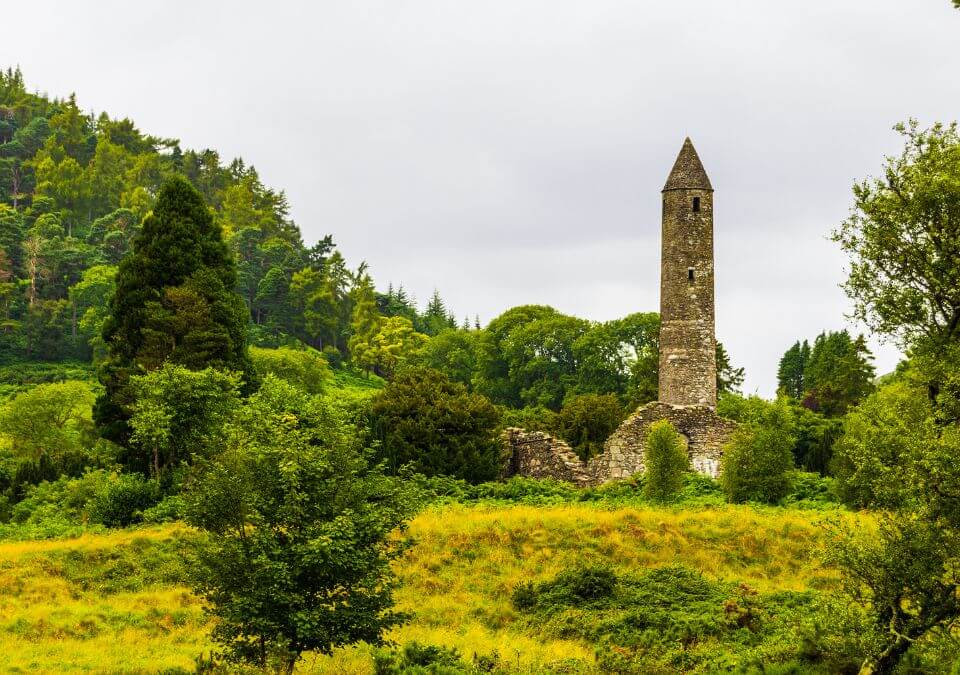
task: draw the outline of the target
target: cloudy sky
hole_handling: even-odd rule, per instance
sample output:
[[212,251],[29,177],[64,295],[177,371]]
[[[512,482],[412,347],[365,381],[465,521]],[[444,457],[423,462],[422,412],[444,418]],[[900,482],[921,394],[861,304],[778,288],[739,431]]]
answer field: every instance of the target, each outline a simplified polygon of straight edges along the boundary
[[[334,2],[165,2],[23,2],[0,42],[0,64],[21,65],[30,88],[60,96],[76,91],[83,108],[132,118],[146,132],[243,158],[257,167],[265,183],[285,190],[307,241],[331,232],[350,262],[368,261],[379,285],[402,284],[424,302],[436,287],[459,316],[479,314],[483,323],[516,304],[544,303],[580,317],[603,320],[658,308],[660,189],[685,136],[692,137],[716,190],[717,335],[747,373],[746,391],[773,394],[777,359],[795,339],[846,326],[847,300],[839,287],[845,260],[826,236],[849,213],[852,182],[878,172],[884,157],[901,147],[892,125],[913,116],[926,123],[960,116],[960,13],[946,0],[823,0],[525,1],[398,0]],[[894,367],[899,353],[874,341],[880,373]]]

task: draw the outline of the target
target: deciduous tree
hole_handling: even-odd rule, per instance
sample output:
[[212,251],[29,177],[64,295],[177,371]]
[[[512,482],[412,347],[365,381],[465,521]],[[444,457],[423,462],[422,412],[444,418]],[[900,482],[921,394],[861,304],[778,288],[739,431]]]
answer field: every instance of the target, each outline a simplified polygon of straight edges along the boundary
[[351,427],[325,402],[268,376],[260,390],[245,405],[230,430],[223,452],[202,466],[188,493],[188,520],[209,535],[200,541],[192,572],[193,587],[217,619],[212,635],[232,661],[244,661],[290,673],[303,653],[310,651],[328,654],[337,647],[361,641],[381,645],[385,632],[405,619],[393,609],[394,577],[389,565],[404,549],[403,540],[395,535],[413,511],[414,500],[408,482],[384,476],[377,467],[371,467]]

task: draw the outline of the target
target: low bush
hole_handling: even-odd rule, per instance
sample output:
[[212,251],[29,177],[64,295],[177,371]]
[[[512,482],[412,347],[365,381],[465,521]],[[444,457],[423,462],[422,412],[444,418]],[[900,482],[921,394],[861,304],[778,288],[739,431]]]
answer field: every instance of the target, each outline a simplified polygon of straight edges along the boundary
[[[684,565],[670,565],[618,576],[604,566],[565,571],[547,582],[519,584],[513,591],[512,602],[531,628],[549,637],[585,640],[597,645],[598,666],[605,672],[747,671],[754,665],[797,662],[796,612],[808,612],[815,598],[811,593],[780,592],[766,596],[743,584],[711,580]],[[806,663],[803,672],[816,671]]]
[[683,479],[683,485],[678,496],[678,502],[688,502],[692,501],[721,503],[724,499],[723,489],[719,481],[707,475],[691,471],[684,474]]
[[142,521],[144,511],[158,504],[162,495],[159,484],[156,480],[148,480],[137,474],[120,474],[107,481],[94,496],[88,507],[88,518],[90,522],[99,523],[109,527],[123,527]]
[[643,491],[646,497],[655,501],[666,501],[676,497],[683,485],[683,477],[689,466],[689,459],[684,442],[671,423],[667,420],[660,420],[653,423],[648,430],[645,446],[645,457],[646,473]]
[[546,611],[566,606],[578,606],[595,601],[605,602],[612,598],[619,582],[616,575],[610,568],[595,566],[577,568],[565,571],[550,581],[537,584],[530,582],[521,583],[514,588],[511,599],[516,609]]
[[497,667],[499,660],[498,656],[488,657],[474,657],[474,664],[468,664],[457,649],[442,646],[422,644],[414,641],[406,644],[401,650],[378,649],[374,651],[374,672],[378,675],[470,675],[483,672],[491,672]]
[[139,522],[143,519],[143,512],[160,501],[160,489],[156,481],[147,480],[138,474],[116,474],[101,469],[89,471],[81,476],[74,478],[63,476],[54,481],[45,481],[28,489],[24,498],[9,508],[9,522],[19,525],[48,526],[53,536],[58,536],[61,530],[87,524],[101,524],[108,527],[122,527]]
[[500,468],[501,445],[496,433],[498,418],[496,409],[485,397],[470,392],[461,384],[453,382],[439,371],[422,368],[409,368],[397,375],[372,401],[371,417],[374,436],[381,442],[380,457],[392,473],[405,466],[425,475],[450,475],[476,483],[496,478]]
[[272,374],[312,394],[319,393],[323,390],[325,382],[331,378],[330,365],[321,353],[310,349],[295,349],[284,347],[273,349],[250,347],[249,352],[255,370],[260,379]]
[[38,524],[44,521],[60,519],[75,523],[83,523],[86,519],[88,505],[104,487],[110,476],[105,470],[89,471],[77,479],[63,476],[53,481],[45,481],[29,488],[24,498],[11,509],[11,522],[22,524]]
[[335,347],[329,345],[324,347],[321,353],[331,368],[339,370],[344,367],[344,361],[343,354]]
[[[553,479],[538,479],[516,476],[503,481],[489,482],[472,485],[465,481],[447,476],[436,476],[430,477],[414,474],[412,478],[420,491],[422,500],[428,503],[472,502],[513,503],[532,505],[549,505],[566,503],[593,502],[615,505],[644,504],[649,502],[644,493],[645,477],[639,474],[627,479],[615,481],[594,487],[580,488],[570,483]],[[692,472],[685,472],[681,477],[681,487],[676,497],[677,505],[722,505],[725,501],[724,494],[719,482],[708,476]]]
[[838,507],[840,502],[836,480],[829,477],[824,477],[817,473],[795,471],[790,474],[789,478],[791,487],[790,491],[783,500],[783,505],[810,508]]
[[154,505],[142,510],[142,518],[143,522],[156,524],[176,521],[185,519],[186,507],[186,503],[182,496],[178,494],[166,496]]
[[533,479],[519,476],[515,476],[505,481],[499,482],[488,482],[470,486],[466,494],[468,499],[479,501],[492,500],[528,504],[537,504],[541,505],[577,501],[579,490],[572,484],[562,481],[551,479]]

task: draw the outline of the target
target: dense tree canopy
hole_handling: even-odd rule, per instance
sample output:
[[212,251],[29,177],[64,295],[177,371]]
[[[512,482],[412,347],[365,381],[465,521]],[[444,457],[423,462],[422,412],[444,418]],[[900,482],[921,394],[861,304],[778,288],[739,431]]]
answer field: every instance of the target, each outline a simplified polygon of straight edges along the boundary
[[863,336],[852,338],[847,330],[824,332],[817,336],[811,349],[807,340],[794,344],[785,352],[778,365],[778,390],[809,408],[830,417],[842,415],[851,406],[857,403],[873,390],[875,373],[872,363],[872,355]]
[[836,231],[835,238],[852,258],[846,289],[858,315],[880,334],[897,337],[911,357],[883,386],[846,417],[837,447],[836,465],[844,498],[855,504],[881,507],[877,532],[868,536],[848,529],[834,551],[847,595],[861,607],[867,619],[868,649],[860,673],[893,673],[905,655],[928,637],[952,633],[960,619],[960,559],[960,473],[956,459],[960,446],[960,293],[960,141],[956,124],[934,126],[923,131],[915,122],[897,127],[906,140],[901,155],[887,159],[884,179],[862,182],[854,187],[854,214]]
[[845,288],[853,301],[856,315],[880,334],[895,336],[904,345],[914,346],[920,341],[946,344],[960,335],[960,268],[956,263],[960,250],[960,138],[956,124],[938,124],[923,130],[915,121],[895,127],[905,137],[904,149],[899,156],[887,158],[881,178],[865,180],[854,187],[855,202],[852,214],[834,233],[834,238],[851,257],[850,273]]
[[421,368],[406,370],[397,375],[373,401],[371,411],[373,432],[381,442],[382,457],[392,472],[409,465],[418,472],[428,475],[452,475],[473,482],[495,479],[499,470],[501,448],[495,432],[498,420],[496,409],[483,396],[468,392],[462,384],[452,382],[439,371]]

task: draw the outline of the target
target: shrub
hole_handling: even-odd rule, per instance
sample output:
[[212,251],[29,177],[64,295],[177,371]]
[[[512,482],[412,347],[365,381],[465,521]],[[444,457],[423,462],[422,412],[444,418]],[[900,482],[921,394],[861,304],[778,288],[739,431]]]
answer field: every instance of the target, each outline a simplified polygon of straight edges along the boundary
[[452,382],[440,372],[428,369],[409,369],[401,373],[373,399],[371,414],[374,433],[382,443],[381,455],[390,470],[395,472],[404,465],[412,465],[413,469],[428,476],[444,474],[459,477],[471,482],[479,482],[496,477],[499,472],[501,445],[496,435],[497,413],[492,404],[482,396],[468,392],[462,384]]
[[141,521],[145,510],[156,505],[160,501],[161,491],[157,481],[144,479],[140,474],[120,474],[107,482],[92,499],[89,506],[89,520],[110,527],[124,527]]
[[626,416],[618,399],[613,395],[584,394],[567,400],[558,414],[555,422],[556,434],[569,443],[580,458],[584,461],[602,452],[604,441],[614,432]]
[[0,460],[0,490],[13,503],[20,501],[31,487],[45,481],[56,481],[60,476],[75,477],[83,474],[89,460],[86,454],[78,450],[72,450],[55,457],[44,454],[35,459],[31,458],[6,457]]
[[911,498],[909,491],[899,478],[905,465],[912,457],[918,430],[922,429],[932,410],[925,392],[907,382],[894,382],[881,388],[869,396],[857,407],[850,411],[844,420],[842,434],[836,445],[836,453],[832,467],[837,478],[840,497],[847,504],[859,507],[898,508]]
[[88,503],[101,491],[111,476],[108,472],[101,470],[89,472],[78,478],[71,478],[64,476],[52,481],[45,481],[28,488],[22,500],[11,508],[11,521],[22,524],[39,524],[46,520],[54,519],[75,523],[81,523],[86,517]]
[[555,611],[560,608],[588,604],[605,604],[614,596],[619,582],[616,574],[610,568],[603,566],[584,566],[563,571],[552,580],[536,584],[529,582],[522,582],[514,587],[511,597],[512,604],[519,610]]
[[645,497],[658,501],[665,501],[676,497],[683,485],[683,475],[689,467],[689,459],[685,445],[681,437],[668,420],[660,420],[653,423],[649,428],[645,444],[645,460],[646,472],[643,490]]
[[271,374],[313,394],[319,393],[323,390],[324,382],[331,377],[330,368],[326,359],[319,352],[309,349],[293,349],[286,347],[271,349],[252,347],[249,350],[255,372],[261,380]]
[[457,675],[476,671],[467,667],[458,649],[432,645],[424,645],[414,641],[405,645],[401,651],[379,649],[374,652],[374,672],[378,675],[402,675],[406,674],[441,675]]
[[[769,649],[774,643],[766,618],[764,598],[745,585],[707,579],[697,571],[680,565],[670,565],[618,575],[603,567],[589,567],[562,572],[550,581],[519,584],[513,591],[512,602],[533,631],[545,636],[588,641],[596,645],[598,664],[602,672],[749,672],[734,666],[748,664],[746,652],[759,645],[764,663],[775,662]],[[806,605],[810,601],[800,594],[781,593],[776,605]]]
[[86,522],[100,524],[110,527],[122,527],[141,521],[144,510],[157,504],[161,496],[159,485],[154,481],[147,480],[138,474],[118,474],[100,470],[92,470],[76,478],[64,476],[54,481],[41,483],[28,489],[24,498],[10,509],[10,517],[13,522],[30,525],[39,525],[50,522],[79,525]]
[[784,500],[784,504],[816,508],[831,506],[838,506],[839,500],[835,479],[822,476],[816,473],[796,471],[791,473],[790,480],[791,490]]
[[721,463],[721,483],[729,501],[736,503],[750,501],[776,503],[786,496],[790,488],[789,472],[793,469],[792,449],[795,442],[793,417],[787,403],[782,399],[774,403],[767,403],[756,407],[756,412],[742,421],[725,447]]
[[469,487],[467,495],[474,500],[498,500],[529,504],[545,504],[571,502],[577,499],[580,491],[573,485],[567,482],[548,478],[536,479],[519,476],[514,476],[504,481],[488,482]]
[[155,505],[143,510],[142,515],[143,522],[148,523],[164,523],[184,519],[186,512],[186,503],[182,495],[176,494],[165,497]]
[[327,345],[322,350],[322,354],[331,368],[340,370],[339,369],[343,368],[344,362],[343,355],[339,349],[331,345]]

